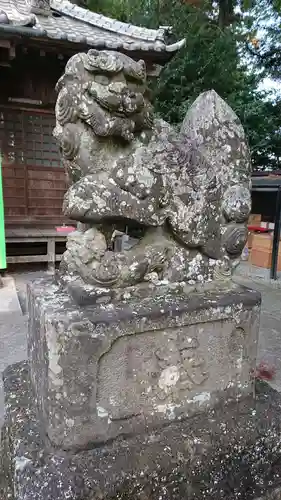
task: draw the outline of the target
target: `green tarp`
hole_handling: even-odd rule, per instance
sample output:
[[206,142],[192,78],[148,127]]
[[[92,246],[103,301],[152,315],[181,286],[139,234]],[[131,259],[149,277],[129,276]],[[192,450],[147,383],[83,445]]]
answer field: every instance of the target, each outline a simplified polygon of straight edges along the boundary
[[6,250],[5,235],[4,214],[3,190],[2,187],[2,163],[1,154],[0,157],[0,270],[5,269],[6,269]]

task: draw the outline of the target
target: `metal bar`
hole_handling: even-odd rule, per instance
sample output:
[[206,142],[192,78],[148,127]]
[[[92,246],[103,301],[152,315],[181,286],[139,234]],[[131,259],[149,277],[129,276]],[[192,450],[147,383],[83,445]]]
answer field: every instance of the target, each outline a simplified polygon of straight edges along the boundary
[[0,270],[2,270],[6,269],[7,265],[6,258],[6,249],[5,232],[4,211],[4,201],[3,197],[2,180],[2,171],[1,166],[2,162],[1,155],[0,156]]
[[39,29],[34,30],[33,28],[10,25],[1,25],[0,28],[0,32],[11,34],[26,36],[28,36],[34,38],[38,38],[42,37],[43,38],[47,38],[47,31],[45,30]]
[[252,189],[261,189],[265,188],[272,189],[278,189],[278,188],[281,184],[281,180],[275,183],[252,183]]
[[268,193],[277,192],[279,187],[280,186],[275,186],[277,187],[267,187],[269,188],[264,187],[260,188],[254,187],[251,189],[251,192],[263,192]]
[[[252,173],[252,177],[267,177],[271,175],[272,175],[272,172],[268,172],[262,171],[260,172],[254,172]],[[275,176],[281,175],[281,170],[279,169],[280,170],[275,170],[273,174],[275,175],[277,175]]]
[[275,214],[275,222],[273,239],[272,254],[271,264],[270,277],[271,279],[275,280],[277,279],[277,275],[278,255],[280,238],[281,222],[281,186],[279,186],[279,188],[277,192],[276,207]]

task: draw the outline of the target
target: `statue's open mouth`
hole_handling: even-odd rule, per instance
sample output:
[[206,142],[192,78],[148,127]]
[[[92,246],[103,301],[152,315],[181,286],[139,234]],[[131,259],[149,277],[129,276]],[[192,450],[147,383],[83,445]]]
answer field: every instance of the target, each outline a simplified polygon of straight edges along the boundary
[[112,111],[116,116],[120,116],[122,117],[131,115],[140,112],[144,107],[144,100],[141,94],[137,96],[133,99],[126,95],[122,96],[110,95],[106,98],[102,98],[95,92],[93,92],[94,99],[102,108],[111,113]]

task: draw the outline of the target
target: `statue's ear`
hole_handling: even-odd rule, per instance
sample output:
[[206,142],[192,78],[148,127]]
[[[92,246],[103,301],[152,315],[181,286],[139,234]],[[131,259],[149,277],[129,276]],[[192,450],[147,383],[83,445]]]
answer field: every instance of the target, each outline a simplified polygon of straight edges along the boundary
[[65,73],[65,74],[62,75],[58,81],[55,87],[55,89],[57,93],[65,86],[69,83],[73,82],[74,78],[75,79],[74,75]]
[[139,65],[144,69],[146,69],[146,65],[144,60],[140,59],[138,62]]

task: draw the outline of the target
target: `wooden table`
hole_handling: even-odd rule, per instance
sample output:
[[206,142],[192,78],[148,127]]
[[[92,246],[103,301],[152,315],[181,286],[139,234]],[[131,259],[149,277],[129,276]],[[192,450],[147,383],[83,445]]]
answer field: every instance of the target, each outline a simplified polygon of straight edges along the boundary
[[27,255],[7,256],[7,264],[32,263],[47,262],[49,271],[54,271],[56,262],[60,261],[62,257],[62,253],[56,253],[56,242],[66,242],[67,236],[74,228],[59,232],[56,228],[52,229],[21,228],[14,229],[6,229],[6,245],[10,243],[16,243],[20,244],[25,243],[46,243],[46,254]]

